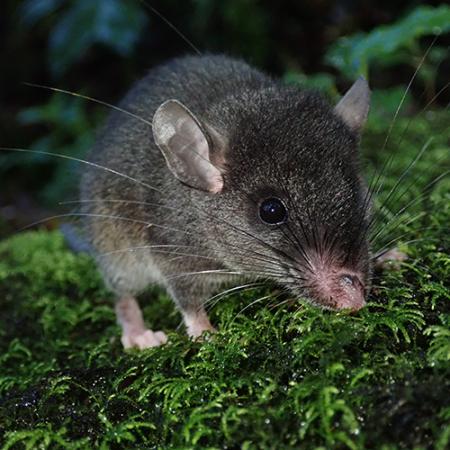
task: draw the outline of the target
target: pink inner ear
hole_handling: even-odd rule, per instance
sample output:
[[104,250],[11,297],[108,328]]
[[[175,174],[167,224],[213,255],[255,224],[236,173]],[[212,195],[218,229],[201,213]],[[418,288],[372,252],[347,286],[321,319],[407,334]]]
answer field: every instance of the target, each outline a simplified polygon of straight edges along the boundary
[[204,131],[192,113],[185,107],[175,100],[169,100],[161,105],[155,113],[152,125],[155,142],[163,153],[169,168],[175,177],[189,186],[213,193],[220,193],[223,188],[223,181],[221,171],[211,160],[210,145]]
[[196,160],[197,170],[198,175],[205,180],[207,190],[212,193],[218,193],[222,191],[223,187],[223,178],[221,173],[219,169],[214,165],[210,161],[208,156],[209,152],[208,150],[202,154],[206,154],[206,158],[199,155],[194,158]]
[[223,179],[221,175],[217,175],[212,181],[212,183],[209,189],[210,192],[216,194],[221,192],[223,188]]
[[211,161],[208,141],[200,128],[191,117],[179,119],[177,123],[178,136],[178,157],[184,161],[184,166],[188,173],[195,174],[197,178],[205,183],[206,190],[212,193],[220,193],[223,187],[223,179],[220,171]]

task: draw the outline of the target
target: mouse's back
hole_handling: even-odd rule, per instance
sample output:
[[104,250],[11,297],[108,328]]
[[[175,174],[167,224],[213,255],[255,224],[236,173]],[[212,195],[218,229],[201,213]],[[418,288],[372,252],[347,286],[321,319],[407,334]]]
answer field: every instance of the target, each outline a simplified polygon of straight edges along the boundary
[[275,84],[274,80],[240,60],[231,58],[221,55],[207,55],[205,56],[191,56],[173,59],[168,63],[152,70],[140,81],[133,87],[121,103],[122,107],[150,121],[157,108],[165,101],[169,99],[175,99],[188,106],[193,113],[203,117],[213,105],[222,103],[226,98],[237,95],[241,92],[246,92],[256,91]]

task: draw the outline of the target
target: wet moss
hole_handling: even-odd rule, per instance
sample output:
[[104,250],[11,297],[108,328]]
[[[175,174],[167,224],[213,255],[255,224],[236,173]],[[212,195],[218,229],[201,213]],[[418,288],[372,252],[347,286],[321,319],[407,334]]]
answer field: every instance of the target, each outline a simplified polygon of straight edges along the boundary
[[[263,306],[260,302],[243,310],[252,300],[270,293],[275,287],[261,288],[227,297],[211,313],[220,331],[204,343],[189,341],[177,327],[181,320],[165,294],[154,288],[142,297],[146,317],[169,333],[169,345],[141,352],[122,351],[109,293],[105,290],[90,257],[69,252],[59,232],[26,232],[0,243],[0,438],[4,448],[305,448],[446,449],[450,444],[450,314],[448,224],[450,220],[448,180],[442,179],[430,189],[425,189],[438,172],[434,163],[441,160],[444,147],[448,154],[448,131],[441,132],[425,157],[412,191],[405,195],[422,196],[419,202],[401,214],[401,220],[391,212],[405,204],[399,198],[380,220],[396,221],[380,244],[399,234],[410,259],[398,270],[385,271],[376,276],[369,306],[357,314],[323,312],[294,302],[278,306],[275,297]],[[398,161],[386,171],[388,192],[401,164],[404,168],[420,147],[414,132]],[[373,131],[367,142],[377,142],[377,131]]]

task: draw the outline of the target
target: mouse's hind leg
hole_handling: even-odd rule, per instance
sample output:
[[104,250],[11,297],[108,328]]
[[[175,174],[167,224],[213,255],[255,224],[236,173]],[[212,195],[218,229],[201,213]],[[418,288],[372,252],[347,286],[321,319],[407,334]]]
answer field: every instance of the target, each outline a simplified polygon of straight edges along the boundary
[[160,283],[160,274],[150,255],[144,251],[134,253],[128,252],[111,252],[104,257],[97,255],[97,260],[105,282],[111,291],[115,293],[117,298],[115,309],[117,320],[122,330],[121,341],[125,349],[134,348],[143,349],[158,346],[167,342],[167,336],[161,331],[153,331],[146,326],[141,309],[136,298],[136,294],[142,291],[152,283]]
[[146,327],[143,318],[142,312],[136,299],[131,296],[125,296],[118,300],[115,307],[117,319],[122,328],[122,334],[121,341],[125,349],[135,347],[142,349],[158,346],[167,343],[167,336],[161,331],[154,332]]

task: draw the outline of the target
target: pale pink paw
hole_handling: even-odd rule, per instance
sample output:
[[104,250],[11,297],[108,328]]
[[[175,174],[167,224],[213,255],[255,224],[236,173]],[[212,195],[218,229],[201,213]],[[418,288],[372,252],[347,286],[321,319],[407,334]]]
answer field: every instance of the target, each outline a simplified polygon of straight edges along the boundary
[[188,331],[188,334],[191,339],[195,341],[199,341],[201,342],[209,339],[210,336],[205,334],[206,332],[210,334],[213,333],[217,332],[217,329],[212,326],[209,326],[211,327],[200,329],[198,329],[194,332],[191,330]]
[[204,312],[194,314],[184,313],[184,319],[188,336],[194,340],[200,338],[205,331],[212,332],[216,331],[214,327],[211,324],[208,318]]
[[376,268],[384,270],[389,268],[396,269],[400,269],[400,263],[405,261],[409,258],[407,255],[396,248],[393,248],[382,255],[376,259],[375,264]]
[[167,337],[165,333],[161,331],[144,330],[144,331],[140,333],[128,334],[123,334],[121,340],[122,343],[125,349],[133,348],[137,348],[141,350],[162,345],[167,342]]

